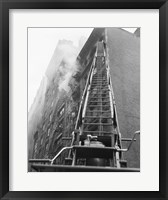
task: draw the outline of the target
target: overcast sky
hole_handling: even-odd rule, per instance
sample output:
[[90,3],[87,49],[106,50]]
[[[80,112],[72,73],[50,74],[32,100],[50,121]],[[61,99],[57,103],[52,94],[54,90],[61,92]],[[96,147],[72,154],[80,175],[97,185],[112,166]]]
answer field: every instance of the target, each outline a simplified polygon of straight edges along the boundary
[[[44,75],[49,63],[52,56],[59,40],[65,39],[67,40],[71,40],[75,46],[78,46],[78,43],[81,37],[85,37],[88,38],[91,33],[93,29],[94,28],[29,28],[28,31],[28,110],[29,110],[33,102],[35,97],[41,81]],[[136,28],[126,28],[124,29],[130,32],[135,32]]]

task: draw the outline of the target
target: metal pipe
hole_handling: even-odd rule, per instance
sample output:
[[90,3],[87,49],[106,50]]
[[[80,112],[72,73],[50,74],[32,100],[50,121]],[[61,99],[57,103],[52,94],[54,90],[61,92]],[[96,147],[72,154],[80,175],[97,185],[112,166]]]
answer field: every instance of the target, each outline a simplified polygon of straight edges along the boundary
[[[94,57],[92,64],[91,69],[90,67],[89,75],[87,79],[86,83],[82,96],[80,104],[78,113],[77,118],[75,125],[75,130],[78,129],[78,123],[81,111],[82,111],[82,107],[84,99],[87,89],[89,82],[89,80],[93,71],[94,66],[94,62],[95,58]],[[71,147],[73,145],[75,138],[73,133],[74,133],[73,131],[72,136]],[[72,152],[69,152],[69,158],[71,153]]]
[[134,134],[134,135],[127,149],[127,152],[129,150],[132,145],[133,142],[136,135],[141,133],[139,132],[141,131],[136,131]]
[[135,136],[138,134],[140,134],[140,131],[136,131],[134,134],[132,139],[127,149],[117,149],[117,151],[126,152],[129,150],[132,145],[132,144],[134,141]]
[[114,116],[113,105],[112,101],[111,90],[110,85],[108,85],[109,89],[109,94],[110,100],[111,114],[112,120]]
[[84,105],[83,111],[82,114],[82,119],[85,117],[87,104],[89,95],[90,84],[88,87],[88,88],[85,100]]
[[51,161],[51,166],[56,158],[57,159],[58,156],[64,151],[68,149],[72,149],[74,147],[72,146],[68,147],[65,147],[60,150],[57,154]]
[[94,59],[92,65],[90,69],[88,78],[87,79],[84,91],[82,95],[81,102],[79,108],[79,110],[76,122],[75,127],[76,130],[78,126],[79,117],[81,112],[82,107],[85,94],[87,90],[88,85],[91,73],[94,67],[93,63],[94,63]]

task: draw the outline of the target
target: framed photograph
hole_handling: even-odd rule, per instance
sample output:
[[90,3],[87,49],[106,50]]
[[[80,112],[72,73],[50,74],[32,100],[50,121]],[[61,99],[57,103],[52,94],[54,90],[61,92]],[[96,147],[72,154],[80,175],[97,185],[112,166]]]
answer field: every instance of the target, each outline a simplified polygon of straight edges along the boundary
[[57,1],[27,0],[2,1],[0,5],[2,17],[0,22],[1,28],[1,73],[1,108],[0,171],[0,198],[5,199],[32,199],[41,198],[46,199],[50,198],[57,199],[91,199],[95,198],[122,199],[134,198],[167,199],[167,153],[166,120],[167,116],[166,93],[166,74],[167,61],[166,57],[167,43],[167,1],[105,1],[67,1],[63,2]]

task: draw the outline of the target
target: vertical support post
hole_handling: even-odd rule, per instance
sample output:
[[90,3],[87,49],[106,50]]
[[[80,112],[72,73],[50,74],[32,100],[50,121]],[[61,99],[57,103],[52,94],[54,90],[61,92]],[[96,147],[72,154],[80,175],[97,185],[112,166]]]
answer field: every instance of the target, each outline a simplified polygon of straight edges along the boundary
[[72,165],[73,167],[76,163],[76,150],[74,150],[73,154],[73,158]]
[[117,168],[120,168],[120,161],[119,152],[116,152],[116,162]]

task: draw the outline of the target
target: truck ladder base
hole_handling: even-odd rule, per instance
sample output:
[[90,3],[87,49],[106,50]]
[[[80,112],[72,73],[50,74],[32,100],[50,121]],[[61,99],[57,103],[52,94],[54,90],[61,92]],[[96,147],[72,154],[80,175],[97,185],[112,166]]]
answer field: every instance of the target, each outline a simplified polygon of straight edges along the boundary
[[42,172],[140,172],[140,169],[136,168],[121,168],[107,167],[103,167],[87,166],[76,166],[54,165],[47,165],[33,164],[32,167],[35,171]]

